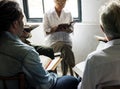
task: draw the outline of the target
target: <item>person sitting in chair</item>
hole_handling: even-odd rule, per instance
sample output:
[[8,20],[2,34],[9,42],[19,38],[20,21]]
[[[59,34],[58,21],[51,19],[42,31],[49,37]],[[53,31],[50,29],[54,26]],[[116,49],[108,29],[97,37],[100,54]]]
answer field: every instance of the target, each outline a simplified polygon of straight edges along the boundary
[[[20,72],[23,72],[25,75],[26,89],[77,89],[77,85],[78,85],[79,81],[78,79],[72,76],[66,76],[58,77],[58,75],[57,74],[53,72],[49,72],[43,68],[43,66],[40,59],[39,54],[33,47],[22,42],[20,38],[23,33],[24,29],[23,18],[24,17],[21,9],[18,3],[13,0],[0,0],[0,76],[12,76]],[[9,87],[9,89],[18,89],[17,86],[18,81],[14,81],[14,80],[12,81],[8,81],[6,82]],[[0,80],[0,89],[3,89],[4,82]]]
[[[120,1],[118,0],[110,0],[109,2],[104,5],[100,8],[100,23],[101,29],[104,34],[105,37],[100,38],[100,40],[105,42],[104,45],[104,47],[101,47],[98,51],[98,49],[88,55],[86,59],[86,65],[83,76],[82,82],[79,84],[78,89],[101,89],[101,87],[107,85],[107,86],[116,85],[120,84],[120,75],[119,77],[120,71]],[[113,88],[108,88],[111,89]]]
[[52,48],[50,47],[37,45],[30,44],[32,43],[28,40],[27,39],[31,37],[32,37],[31,31],[33,30],[24,28],[24,30],[20,38],[23,42],[29,45],[34,47],[39,54],[39,55],[43,55],[51,58],[52,59],[54,59],[54,52]]

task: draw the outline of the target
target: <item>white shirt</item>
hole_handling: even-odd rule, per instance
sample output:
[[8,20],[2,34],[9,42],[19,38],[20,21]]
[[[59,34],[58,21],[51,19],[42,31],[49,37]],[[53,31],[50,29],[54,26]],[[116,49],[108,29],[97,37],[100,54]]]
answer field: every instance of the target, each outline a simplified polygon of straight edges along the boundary
[[[58,16],[55,10],[55,8],[54,8],[49,11],[50,12],[45,13],[44,17],[44,21],[43,22],[44,26],[42,27],[44,27],[44,31],[46,32],[50,32],[51,28],[59,25],[60,24],[67,23],[68,24],[72,21],[72,17],[70,12],[63,10],[62,11],[60,17]],[[72,44],[70,36],[70,33],[59,31],[61,32],[50,33],[52,34],[46,35],[46,41],[47,45],[51,46],[53,44],[59,41],[63,41],[67,44],[69,45],[73,45]]]
[[82,82],[81,83],[80,85],[79,83],[78,89],[99,89],[97,88],[101,89],[98,87],[101,86],[103,84],[109,85],[120,84],[120,39],[115,39],[117,40],[113,40],[106,43],[104,47],[100,50],[100,49],[95,51],[88,55],[88,58],[87,56],[86,61],[87,61],[84,73]]

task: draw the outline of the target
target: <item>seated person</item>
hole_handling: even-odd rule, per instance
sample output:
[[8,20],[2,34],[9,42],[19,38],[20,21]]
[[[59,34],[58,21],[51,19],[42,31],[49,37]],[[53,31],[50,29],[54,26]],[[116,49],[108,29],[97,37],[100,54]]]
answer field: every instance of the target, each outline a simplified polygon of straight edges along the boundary
[[44,55],[50,57],[52,59],[54,59],[54,53],[52,48],[51,47],[43,46],[33,45],[29,42],[31,41],[26,40],[31,37],[32,37],[31,30],[33,29],[25,29],[24,27],[24,30],[20,38],[23,42],[34,47],[39,54],[40,55]]
[[[24,89],[77,89],[77,85],[78,85],[79,81],[78,79],[72,76],[66,76],[58,77],[58,75],[57,74],[53,72],[49,72],[43,68],[38,52],[33,47],[22,42],[19,37],[21,37],[22,34],[24,29],[23,22],[23,16],[24,18],[21,8],[18,6],[20,5],[13,0],[0,0],[0,76],[12,76],[20,72],[23,72],[25,75],[26,88]],[[9,89],[18,89],[18,84],[17,86],[18,81],[14,81],[14,80],[12,81],[8,81],[6,82]],[[0,89],[3,89],[4,82],[0,80]]]
[[72,49],[72,44],[71,35],[74,31],[74,29],[72,23],[73,19],[70,11],[66,11],[64,8],[67,2],[67,0],[53,0],[54,2],[54,7],[49,10],[51,11],[49,11],[44,14],[43,25],[44,32],[47,34],[45,34],[46,40],[46,45],[47,45],[53,48],[54,52],[61,52],[61,56],[63,59],[61,63],[62,76],[63,75],[67,75],[69,73],[74,76],[74,71],[72,69],[75,65],[75,58],[74,53]]
[[86,65],[83,76],[82,82],[79,84],[78,89],[101,89],[101,85],[102,87],[104,84],[109,86],[114,85],[120,84],[120,75],[119,77],[120,71],[120,1],[118,0],[110,0],[110,1],[103,6],[102,6],[100,14],[100,23],[101,29],[103,32],[105,37],[100,38],[100,40],[104,41],[104,47],[103,47],[98,50],[98,49],[88,55],[86,59]]

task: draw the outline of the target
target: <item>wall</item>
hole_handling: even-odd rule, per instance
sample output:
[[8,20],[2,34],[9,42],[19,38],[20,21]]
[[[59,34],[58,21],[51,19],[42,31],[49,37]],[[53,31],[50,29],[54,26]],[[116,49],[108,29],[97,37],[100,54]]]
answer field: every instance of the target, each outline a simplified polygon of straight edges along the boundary
[[98,18],[99,14],[98,16],[99,12],[99,9],[101,5],[102,5],[107,1],[109,0],[81,0],[82,6],[82,19],[83,23],[99,23]]
[[73,39],[73,50],[75,54],[76,62],[77,63],[83,60],[85,60],[86,56],[91,52],[95,50],[98,44],[99,43],[95,37],[95,35],[98,35],[103,36],[103,35],[100,29],[99,25],[95,24],[76,24],[74,28],[75,28],[74,35],[72,41]]

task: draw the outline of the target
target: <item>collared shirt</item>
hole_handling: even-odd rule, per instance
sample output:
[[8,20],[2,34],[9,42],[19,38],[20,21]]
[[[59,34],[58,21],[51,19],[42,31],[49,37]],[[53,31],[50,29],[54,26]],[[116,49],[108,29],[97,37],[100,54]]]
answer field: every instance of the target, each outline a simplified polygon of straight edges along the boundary
[[96,89],[100,87],[98,86],[104,85],[102,84],[109,85],[120,84],[120,75],[119,77],[120,71],[120,39],[115,39],[117,40],[112,40],[106,43],[105,43],[104,47],[100,49],[93,52],[87,56],[86,61],[86,65],[83,77],[81,84],[79,84],[78,89]]
[[[45,12],[43,24],[44,24],[44,31],[46,32],[50,32],[51,28],[59,25],[60,24],[66,24],[64,23],[68,24],[72,21],[72,17],[70,12],[66,11],[63,9],[61,13],[60,17],[58,16],[56,10],[55,12],[55,8],[53,9],[52,9],[46,13]],[[50,46],[55,43],[59,41],[64,41],[66,44],[71,45],[72,45],[71,38],[70,37],[70,33],[59,31],[61,32],[50,33],[52,34],[46,35],[46,44]]]
[[[10,76],[15,74],[19,72],[24,72],[26,74],[26,78],[29,86],[39,87],[36,89],[48,89],[54,85],[56,83],[57,75],[53,73],[49,73],[46,71],[44,69],[41,62],[40,61],[39,55],[35,50],[34,48],[28,45],[23,43],[18,37],[8,32],[6,32],[0,35],[0,75],[3,76]],[[12,88],[10,89],[17,89],[16,86],[16,82],[13,86],[10,82],[7,83],[10,83],[9,86],[10,87]],[[0,82],[0,89],[4,89],[1,87],[3,87],[1,81]]]

